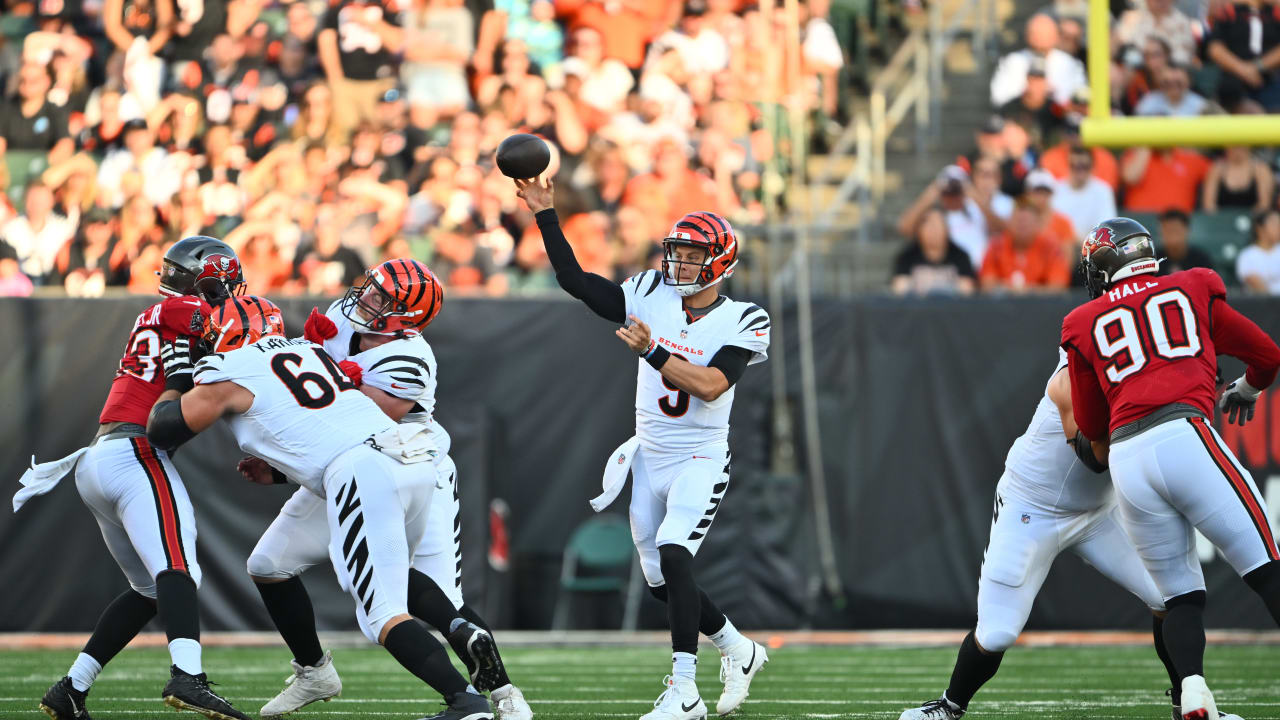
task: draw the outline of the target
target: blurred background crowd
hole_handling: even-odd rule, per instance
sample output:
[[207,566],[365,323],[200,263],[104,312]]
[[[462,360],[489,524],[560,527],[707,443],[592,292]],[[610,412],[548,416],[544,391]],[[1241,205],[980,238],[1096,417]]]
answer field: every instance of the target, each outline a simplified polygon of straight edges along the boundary
[[[897,293],[1061,292],[1071,283],[1082,239],[1095,224],[1118,213],[1139,219],[1155,234],[1164,256],[1163,273],[1199,266],[1213,267],[1229,281],[1256,293],[1280,293],[1280,215],[1276,202],[1277,157],[1274,148],[1229,147],[1209,152],[1191,148],[1128,148],[1119,153],[1081,145],[1080,126],[1090,100],[1085,68],[1087,1],[1057,0],[1026,21],[1022,47],[1001,57],[990,82],[991,115],[974,133],[973,151],[938,171],[937,178],[898,219],[897,232],[909,241],[894,263],[891,284]],[[1280,4],[1272,0],[1112,0],[1109,97],[1113,115],[1184,117],[1205,114],[1254,114],[1280,111]]]
[[512,132],[534,132],[551,142],[561,220],[584,268],[617,279],[654,264],[660,240],[678,216],[695,209],[714,210],[745,224],[762,220],[761,187],[781,153],[767,113],[798,105],[817,114],[836,110],[836,75],[846,59],[823,0],[800,2],[803,49],[798,68],[778,68],[783,12],[737,0],[173,0],[7,0],[0,26],[0,189],[0,294],[21,295],[43,287],[92,296],[114,287],[150,293],[166,245],[197,232],[223,238],[239,252],[252,294],[338,293],[381,257],[411,256],[428,261],[453,294],[505,295],[550,290],[556,285],[532,218],[492,162],[496,145]]

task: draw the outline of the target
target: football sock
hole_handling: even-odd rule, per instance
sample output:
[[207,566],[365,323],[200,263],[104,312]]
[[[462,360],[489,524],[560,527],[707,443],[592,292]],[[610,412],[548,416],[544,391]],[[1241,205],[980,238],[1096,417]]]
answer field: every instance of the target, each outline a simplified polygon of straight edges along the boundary
[[1206,596],[1205,591],[1194,591],[1171,599],[1166,604],[1168,611],[1163,622],[1163,636],[1166,648],[1180,680],[1191,675],[1204,675],[1203,658],[1206,642],[1203,620],[1203,612]]
[[693,556],[687,549],[677,545],[668,544],[659,547],[661,570],[666,581],[668,600],[667,605],[673,652],[696,655],[698,643],[698,628],[700,617],[700,602],[692,568]]
[[[484,620],[478,614],[475,610],[468,605],[464,604],[458,612],[468,621],[489,632],[492,637],[492,631]],[[498,655],[499,671],[496,681],[497,687],[501,687],[512,683],[507,673],[505,666],[501,659],[496,639],[494,641],[494,652],[497,657]]]
[[1005,653],[986,653],[980,649],[975,639],[974,632],[970,631],[965,637],[959,650],[957,660],[944,697],[961,709],[967,709],[967,705],[979,689],[996,674]]
[[279,583],[254,583],[277,630],[292,653],[296,662],[303,666],[315,666],[323,657],[323,651],[316,631],[313,607],[306,589],[300,577],[295,576]]
[[[723,618],[723,627],[718,631],[709,635],[710,639],[721,652],[725,653],[732,649],[741,645],[748,641],[746,637],[740,633],[727,617],[722,614],[719,617]],[[702,624],[706,624],[705,619]]]
[[179,670],[192,675],[198,675],[202,672],[201,651],[201,645],[197,640],[186,638],[177,638],[167,643],[173,665],[177,666]]
[[74,688],[82,692],[87,692],[92,686],[102,668],[98,661],[86,653],[81,652],[69,670],[68,675],[71,679]]
[[1274,620],[1278,624],[1280,624],[1280,561],[1272,561],[1246,574],[1243,578],[1251,588],[1260,595]]
[[408,609],[411,615],[420,619],[443,633],[450,632],[453,621],[461,616],[451,601],[434,580],[418,570],[409,569],[409,580]]
[[[699,631],[710,638],[720,632],[728,618],[699,586],[698,590],[700,605]],[[650,594],[656,599],[664,603],[668,602],[667,585],[649,586]]]
[[156,576],[157,611],[166,630],[172,662],[182,671],[195,675],[201,672],[201,653],[199,641],[199,607],[195,582],[187,573],[179,571],[165,571]]
[[[156,614],[156,602],[131,589],[118,595],[101,615],[92,635],[84,647],[81,657],[87,656],[95,662],[99,669],[104,666],[130,642]],[[92,676],[85,675],[79,678],[75,673],[70,674],[74,681],[84,681],[91,685],[98,671],[94,670]],[[87,690],[77,685],[77,689]]]
[[684,652],[673,652],[672,659],[673,666],[672,675],[676,680],[687,680],[692,682],[696,680],[696,668],[697,660],[696,655]]
[[1165,644],[1163,634],[1163,618],[1153,615],[1153,639],[1156,652],[1167,672],[1171,682],[1172,691],[1171,696],[1172,704],[1181,705],[1181,682]]
[[452,703],[455,696],[463,692],[475,692],[454,667],[443,647],[425,628],[412,620],[398,623],[388,631],[383,644],[388,651],[403,667],[443,696],[447,703]]

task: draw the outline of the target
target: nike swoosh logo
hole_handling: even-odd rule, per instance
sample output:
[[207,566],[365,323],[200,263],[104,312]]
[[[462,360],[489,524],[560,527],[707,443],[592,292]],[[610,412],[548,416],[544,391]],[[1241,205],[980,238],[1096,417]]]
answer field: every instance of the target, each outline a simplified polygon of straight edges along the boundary
[[395,389],[407,389],[406,387],[392,382],[391,387]]
[[695,700],[694,702],[688,705],[682,705],[682,711],[687,712],[691,711],[695,707],[696,707],[699,702]]
[[758,337],[762,337],[767,334],[767,331],[756,331],[755,334]]
[[753,642],[752,655],[751,660],[744,666],[742,668],[742,673],[749,676],[751,667],[754,665],[754,659],[756,655],[756,647]]

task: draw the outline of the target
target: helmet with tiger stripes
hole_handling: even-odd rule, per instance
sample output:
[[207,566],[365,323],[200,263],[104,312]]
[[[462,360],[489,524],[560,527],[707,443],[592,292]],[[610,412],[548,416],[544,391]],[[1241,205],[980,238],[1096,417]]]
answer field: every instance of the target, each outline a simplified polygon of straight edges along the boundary
[[443,285],[426,265],[413,259],[392,259],[370,268],[361,281],[347,292],[340,305],[341,312],[359,332],[402,337],[420,334],[432,321],[440,311],[444,298]]
[[231,297],[215,307],[205,321],[205,331],[202,339],[206,352],[225,352],[237,349],[253,343],[266,336],[285,336],[285,330],[282,312],[273,302],[263,297],[245,295]]
[[[661,267],[665,283],[674,287],[678,294],[685,296],[693,295],[732,276],[737,263],[738,249],[736,235],[728,221],[718,214],[704,211],[695,211],[684,216],[677,222],[663,242],[663,256]],[[680,246],[700,248],[706,251],[701,264],[678,258],[676,250]],[[680,281],[681,270],[684,265],[693,265],[697,267],[697,273],[692,281]]]

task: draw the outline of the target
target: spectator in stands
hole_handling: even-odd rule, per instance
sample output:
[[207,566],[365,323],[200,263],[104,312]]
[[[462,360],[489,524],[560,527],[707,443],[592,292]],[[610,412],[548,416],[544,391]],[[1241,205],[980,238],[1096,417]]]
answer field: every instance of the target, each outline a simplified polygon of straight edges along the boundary
[[82,216],[81,230],[74,239],[65,244],[57,256],[55,266],[56,274],[61,280],[64,288],[70,295],[93,297],[101,295],[105,287],[128,285],[128,263],[119,262],[119,257],[113,264],[113,252],[118,241],[114,231],[114,219],[109,211],[103,208],[95,207]]
[[504,271],[509,293],[515,295],[531,294],[557,289],[558,285],[537,226],[531,223],[526,228],[523,236],[516,246],[513,261]]
[[1127,150],[1122,157],[1121,170],[1125,186],[1124,209],[1139,212],[1160,212],[1169,208],[1176,208],[1188,213],[1194,211],[1199,195],[1199,185],[1209,170],[1209,161],[1203,156],[1186,148],[1153,148],[1140,147]]
[[1076,233],[1073,221],[1070,217],[1056,210],[1052,205],[1057,183],[1051,175],[1045,171],[1036,168],[1027,175],[1025,186],[1025,197],[1029,206],[1037,216],[1039,232],[1057,244],[1063,251],[1066,258],[1073,259],[1081,236]]
[[1143,97],[1158,87],[1158,77],[1173,64],[1170,47],[1164,38],[1150,35],[1141,46],[1123,46],[1118,48],[1112,63],[1112,106],[1124,114],[1131,114]]
[[1230,111],[1235,111],[1238,101],[1247,96],[1262,104],[1269,113],[1280,109],[1280,76],[1275,72],[1280,66],[1280,52],[1275,52],[1280,45],[1280,23],[1275,6],[1262,0],[1239,0],[1220,4],[1210,19],[1210,33],[1207,44],[1207,57],[1224,72],[1219,87],[1219,102]]
[[1045,63],[1042,57],[1032,58],[1023,94],[1000,107],[1000,114],[1007,120],[1018,124],[1028,133],[1034,145],[1041,146],[1052,136],[1063,120],[1049,97],[1049,88],[1045,73]]
[[1195,20],[1182,12],[1175,6],[1173,0],[1147,0],[1122,13],[1113,28],[1112,37],[1113,48],[1128,44],[1142,49],[1149,38],[1157,38],[1168,44],[1174,63],[1185,64],[1192,62],[1198,52],[1196,46],[1199,27]]
[[1203,114],[1208,106],[1208,102],[1198,94],[1190,90],[1190,75],[1186,67],[1174,64],[1167,67],[1159,75],[1156,88],[1141,98],[1134,110],[1134,114],[1141,116],[1154,116],[1185,117]]
[[650,2],[643,0],[555,0],[555,6],[558,16],[566,23],[568,30],[577,43],[579,29],[589,28],[595,31],[600,44],[600,51],[603,58],[617,60],[630,70],[637,71],[642,67],[645,57],[645,48],[653,36],[653,29],[666,13],[666,3]]
[[22,297],[29,296],[33,290],[33,284],[29,278],[22,273],[14,250],[0,239],[0,297]]
[[614,231],[616,250],[614,279],[619,282],[650,267],[654,248],[661,249],[660,245],[650,233],[650,224],[643,210],[633,206],[622,206],[614,217]]
[[0,229],[0,239],[13,249],[20,264],[22,272],[38,285],[50,279],[57,254],[64,244],[75,234],[76,224],[55,211],[54,192],[40,179],[28,182],[24,195],[24,212],[5,223]]
[[608,115],[622,111],[628,94],[636,81],[623,61],[605,55],[602,33],[591,27],[582,27],[573,32],[572,55],[563,62],[564,74],[579,78],[581,82],[580,96],[583,102],[598,112]]
[[1028,74],[1034,59],[1041,58],[1045,64],[1045,74],[1052,98],[1060,104],[1066,104],[1078,88],[1086,86],[1087,82],[1083,64],[1077,59],[1057,48],[1059,37],[1057,21],[1047,14],[1036,14],[1029,19],[1026,28],[1026,39],[1027,47],[1002,57],[991,80],[991,101],[996,107],[1000,107],[1020,96],[1025,90]]
[[174,22],[174,8],[172,0],[105,0],[102,6],[102,18],[105,35],[114,47],[116,56],[122,59],[123,80],[126,88],[141,104],[144,111],[149,111],[160,99],[161,84],[164,78],[165,65],[159,56],[171,39]]
[[1241,251],[1236,260],[1236,275],[1248,290],[1264,294],[1280,294],[1280,210],[1269,208],[1255,216],[1253,224],[1253,244]]
[[68,118],[63,111],[49,102],[47,98],[52,82],[48,69],[42,64],[34,62],[24,62],[19,70],[17,84],[17,96],[0,103],[0,160],[9,151],[34,151],[47,152],[48,162],[54,163],[69,157],[74,148],[68,133]]
[[1074,229],[1074,236],[1081,239],[1098,223],[1116,216],[1115,194],[1112,188],[1093,174],[1093,153],[1082,145],[1070,148],[1068,175],[1066,181],[1058,181],[1052,199],[1053,208],[1069,218]]
[[1171,209],[1161,213],[1159,219],[1160,249],[1164,257],[1159,269],[1159,274],[1163,275],[1198,267],[1215,269],[1208,253],[1189,243],[1190,217],[1180,210]]
[[987,221],[989,233],[995,233],[1004,229],[1004,224],[1012,212],[1014,205],[1013,198],[1001,190],[1001,177],[999,165],[993,159],[984,157],[976,160],[972,166],[972,180],[968,190],[968,196],[977,203]]
[[940,208],[933,207],[926,210],[915,233],[915,240],[898,254],[894,262],[891,290],[897,295],[972,294],[976,285],[976,275],[967,253],[948,239],[945,218]]
[[172,161],[164,150],[155,146],[154,135],[144,120],[136,119],[126,123],[123,131],[124,147],[109,154],[99,168],[98,183],[105,193],[105,199],[110,207],[119,208],[125,201],[125,181],[136,182],[154,208],[167,203],[178,184],[185,168],[179,167],[176,161]]
[[[1040,167],[1046,170],[1060,181],[1068,180],[1070,172],[1070,153],[1077,148],[1084,148],[1079,133],[1079,118],[1070,118],[1063,126],[1064,136],[1061,141],[1041,154]],[[1106,183],[1113,191],[1119,189],[1119,168],[1115,157],[1108,149],[1098,146],[1086,149],[1092,156],[1092,175]]]
[[344,137],[362,120],[373,121],[378,98],[396,85],[396,56],[403,51],[404,35],[393,4],[388,0],[337,0],[330,5],[317,38],[319,56],[333,96],[333,120]]
[[1207,175],[1202,188],[1201,204],[1204,212],[1215,212],[1221,209],[1232,209],[1262,211],[1271,205],[1275,183],[1275,177],[1269,166],[1254,155],[1250,148],[1242,146],[1231,146],[1226,148],[1222,156],[1214,161]]
[[1040,222],[1028,198],[1019,198],[1009,221],[1008,229],[992,242],[982,266],[980,276],[983,291],[1005,291],[1019,294],[1037,291],[1059,292],[1067,289],[1070,283],[1071,271],[1059,244],[1038,230]]
[[404,59],[400,72],[409,104],[420,107],[425,106],[446,117],[451,117],[469,106],[471,99],[465,71],[467,63],[474,49],[473,17],[461,0],[414,0],[412,6],[404,13],[403,20],[405,34]]
[[628,182],[623,198],[623,204],[643,208],[650,218],[652,237],[662,237],[678,219],[686,213],[701,209],[724,213],[730,211],[716,202],[716,189],[714,181],[690,169],[686,148],[675,141],[666,138],[658,143],[654,150],[653,171],[633,178]]
[[348,219],[336,205],[322,205],[316,213],[314,241],[307,246],[300,247],[294,261],[294,274],[301,278],[304,291],[310,294],[336,295],[352,285],[364,273],[364,263],[357,253],[343,244],[341,235],[348,224]]
[[897,226],[898,233],[904,237],[914,237],[926,211],[937,206],[942,211],[950,241],[957,245],[969,255],[973,267],[980,267],[987,251],[990,233],[986,215],[977,202],[966,194],[966,186],[969,182],[968,173],[958,165],[946,166],[936,179],[928,185],[917,199],[900,217]]

